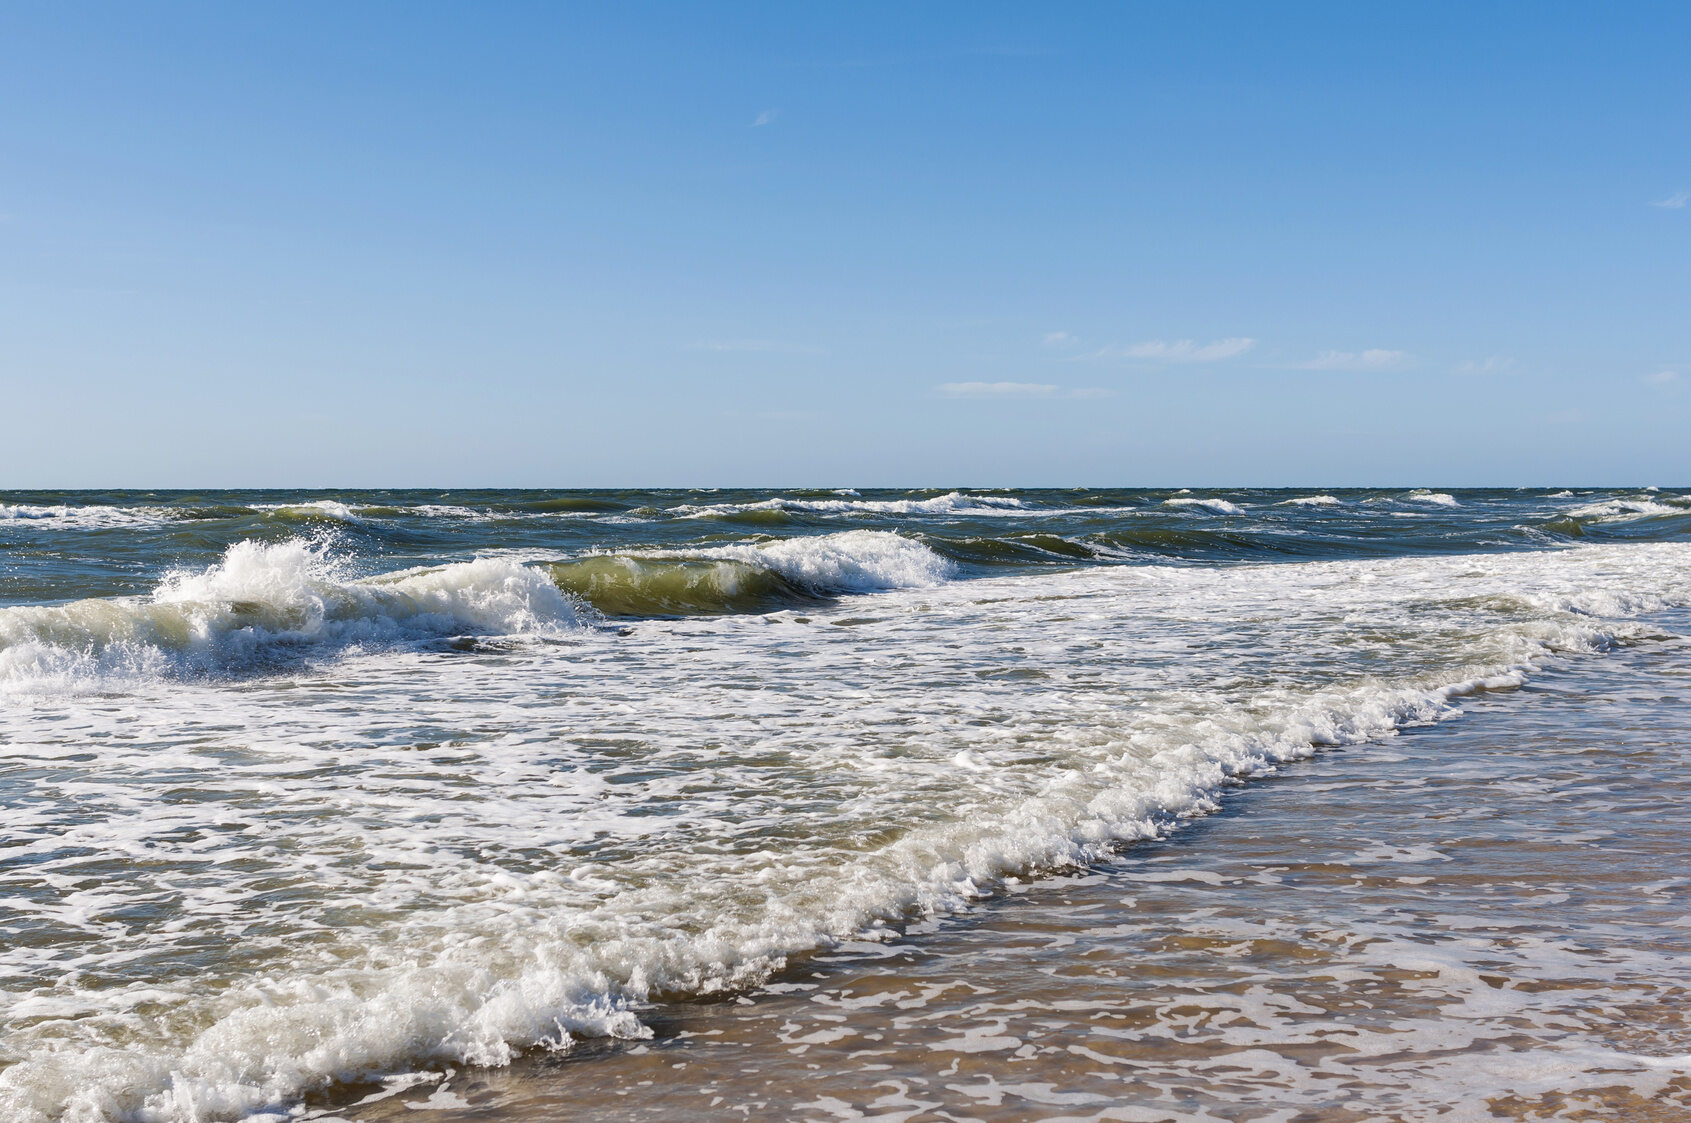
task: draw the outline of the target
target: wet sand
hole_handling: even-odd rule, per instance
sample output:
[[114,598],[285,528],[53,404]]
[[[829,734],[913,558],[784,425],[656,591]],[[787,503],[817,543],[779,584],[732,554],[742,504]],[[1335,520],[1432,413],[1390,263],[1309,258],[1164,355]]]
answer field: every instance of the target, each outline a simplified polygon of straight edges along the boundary
[[1524,690],[1468,699],[1465,716],[1380,743],[1327,752],[1227,795],[1223,810],[1092,871],[1012,887],[966,914],[912,929],[895,944],[853,944],[809,959],[752,994],[643,1011],[656,1037],[643,1043],[579,1039],[567,1053],[526,1057],[511,1067],[416,1075],[312,1105],[319,1116],[369,1123],[599,1119],[1086,1119],[1141,1120],[1588,1119],[1670,1120],[1691,1117],[1691,770],[1691,647],[1675,641],[1564,662]]

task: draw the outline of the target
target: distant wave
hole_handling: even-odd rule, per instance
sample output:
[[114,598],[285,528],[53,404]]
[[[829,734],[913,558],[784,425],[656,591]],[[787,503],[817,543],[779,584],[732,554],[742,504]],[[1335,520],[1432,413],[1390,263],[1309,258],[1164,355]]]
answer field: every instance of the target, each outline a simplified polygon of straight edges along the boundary
[[668,509],[666,513],[686,517],[717,517],[759,511],[792,511],[814,513],[929,514],[1001,515],[1025,513],[1027,505],[1017,498],[953,492],[923,500],[799,499],[779,497],[753,502],[681,505]]
[[66,505],[0,504],[0,526],[8,522],[61,529],[99,529],[129,527],[154,526],[194,516],[193,512],[159,507],[121,507],[106,505]]
[[1201,507],[1221,514],[1234,515],[1241,515],[1245,513],[1241,507],[1226,500],[1215,498],[1182,497],[1178,496],[1164,501],[1164,506],[1177,507]]
[[1665,515],[1680,515],[1691,513],[1691,501],[1671,496],[1664,501],[1653,498],[1624,498],[1607,500],[1583,506],[1567,512],[1567,517],[1578,520],[1601,522],[1621,522]]

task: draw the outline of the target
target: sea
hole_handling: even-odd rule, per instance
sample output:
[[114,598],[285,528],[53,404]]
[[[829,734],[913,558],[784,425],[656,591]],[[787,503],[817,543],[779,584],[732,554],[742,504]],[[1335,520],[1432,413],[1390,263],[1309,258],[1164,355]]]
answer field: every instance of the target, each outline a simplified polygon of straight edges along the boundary
[[1691,488],[1213,490],[813,489],[0,492],[0,1119],[10,1123],[210,1123],[228,1120],[450,1123],[593,1119],[1281,1120],[1691,1119]]

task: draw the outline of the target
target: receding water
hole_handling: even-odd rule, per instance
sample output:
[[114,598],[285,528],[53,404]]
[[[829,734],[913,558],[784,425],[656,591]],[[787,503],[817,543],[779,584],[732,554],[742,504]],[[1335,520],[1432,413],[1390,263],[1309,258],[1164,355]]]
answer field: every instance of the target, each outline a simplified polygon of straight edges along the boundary
[[214,1119],[261,1113],[500,1118],[665,1116],[1107,1118],[1674,1117],[1691,1089],[1684,999],[1686,615],[1691,602],[1691,501],[1680,492],[1076,492],[17,494],[0,497],[0,928],[0,1109],[19,1120]]

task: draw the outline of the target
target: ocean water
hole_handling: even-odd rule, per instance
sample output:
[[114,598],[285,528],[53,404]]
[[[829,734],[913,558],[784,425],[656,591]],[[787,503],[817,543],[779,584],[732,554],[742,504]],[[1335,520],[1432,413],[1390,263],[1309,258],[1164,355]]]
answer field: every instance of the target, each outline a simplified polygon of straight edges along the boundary
[[447,1117],[702,1116],[1096,1118],[1647,1117],[1691,1110],[1691,1036],[1686,1027],[1687,626],[1691,600],[1691,496],[1684,491],[854,491],[7,493],[0,503],[0,1119],[42,1121]]

